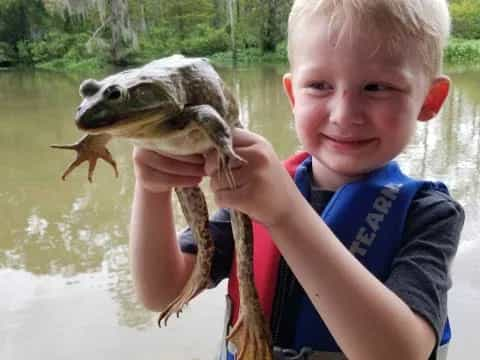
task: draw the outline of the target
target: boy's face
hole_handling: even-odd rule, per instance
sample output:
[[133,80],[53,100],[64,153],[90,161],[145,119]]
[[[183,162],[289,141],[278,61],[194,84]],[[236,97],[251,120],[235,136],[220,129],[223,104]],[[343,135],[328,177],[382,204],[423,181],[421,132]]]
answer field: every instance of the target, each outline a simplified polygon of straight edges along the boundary
[[[343,176],[345,183],[383,165],[400,153],[406,145],[414,132],[417,119],[428,120],[439,110],[426,109],[424,103],[433,81],[427,78],[419,57],[405,49],[404,54],[390,55],[378,47],[379,39],[359,31],[346,35],[339,41],[334,37],[329,37],[326,21],[317,18],[309,24],[298,42],[294,44],[292,60],[292,73],[284,76],[284,85],[293,109],[297,134],[305,149],[314,156],[314,178],[321,184],[322,180],[317,176]],[[447,83],[445,97],[448,92],[448,79],[443,78]],[[432,113],[425,114],[426,110]]]

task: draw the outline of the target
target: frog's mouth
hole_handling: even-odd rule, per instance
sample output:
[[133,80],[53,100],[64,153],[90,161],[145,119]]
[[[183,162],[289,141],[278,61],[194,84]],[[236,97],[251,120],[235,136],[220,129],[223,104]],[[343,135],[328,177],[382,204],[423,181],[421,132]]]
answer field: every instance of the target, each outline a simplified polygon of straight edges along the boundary
[[163,115],[163,112],[158,109],[147,109],[149,110],[144,110],[115,115],[109,115],[107,111],[105,110],[98,112],[91,116],[77,116],[75,120],[77,127],[81,130],[91,134],[108,132],[113,131],[119,131],[132,129],[145,126],[147,124],[154,122],[160,122],[167,117]]

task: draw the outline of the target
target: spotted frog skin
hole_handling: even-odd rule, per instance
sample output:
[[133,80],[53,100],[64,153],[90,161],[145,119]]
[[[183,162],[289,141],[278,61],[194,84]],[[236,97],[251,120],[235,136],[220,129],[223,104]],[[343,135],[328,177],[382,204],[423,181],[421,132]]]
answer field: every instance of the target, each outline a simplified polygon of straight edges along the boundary
[[[143,148],[175,155],[203,154],[213,148],[217,150],[219,157],[220,171],[233,189],[235,185],[230,168],[232,160],[244,161],[235,152],[232,146],[231,129],[242,126],[239,119],[238,104],[217,73],[205,58],[186,58],[179,54],[169,57],[154,61],[142,67],[117,73],[99,81],[91,79],[85,80],[79,88],[83,100],[77,110],[75,121],[78,128],[86,133],[77,143],[69,145],[51,145],[55,148],[76,150],[78,156],[67,168],[63,175],[62,180],[73,170],[86,160],[89,164],[88,177],[90,182],[98,159],[103,159],[112,165],[118,177],[117,165],[105,145],[113,138],[124,138]],[[227,338],[237,347],[237,359],[250,360],[272,360],[270,332],[261,310],[253,279],[253,239],[251,221],[245,214],[231,210],[232,228],[234,234],[240,298],[240,316]],[[192,230],[198,249],[195,265],[191,276],[181,293],[161,312],[159,322],[166,321],[173,314],[179,314],[184,306],[197,294],[208,287],[214,247],[208,227],[208,211],[202,190],[198,187],[175,189],[185,217]]]

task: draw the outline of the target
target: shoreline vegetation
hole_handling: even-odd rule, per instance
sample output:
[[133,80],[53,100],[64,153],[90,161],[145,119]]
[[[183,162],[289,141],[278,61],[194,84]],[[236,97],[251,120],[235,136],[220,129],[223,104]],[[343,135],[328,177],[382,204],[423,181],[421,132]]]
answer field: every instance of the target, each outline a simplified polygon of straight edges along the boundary
[[444,55],[444,63],[448,66],[462,66],[462,65],[475,67],[480,65],[480,39],[471,39],[451,38],[445,50]]
[[[273,52],[263,52],[258,48],[250,48],[237,51],[236,61],[233,61],[232,51],[223,51],[204,56],[210,59],[215,65],[232,66],[238,65],[241,66],[263,64],[288,64],[286,48],[284,42]],[[8,64],[7,68],[34,68],[64,72],[76,71],[80,72],[87,71],[101,71],[113,65],[100,56],[95,56],[80,58],[76,56],[72,58],[70,53],[65,56],[43,62],[31,63]],[[480,39],[469,39],[451,38],[444,54],[444,63],[447,68],[470,67],[475,68],[480,66]],[[175,53],[184,53],[188,54],[192,51],[179,51],[171,50],[173,52],[156,55],[140,51],[129,59],[122,67],[137,66],[162,57]],[[190,56],[196,56],[194,53]]]
[[[138,66],[152,60],[178,53],[188,56],[201,56],[209,58],[213,63],[224,66],[269,63],[287,64],[286,38],[288,13],[294,0],[178,0],[173,2],[166,0],[87,0],[83,1],[63,0],[0,0],[0,68],[21,67],[38,68],[68,72],[103,71],[110,67],[127,67]],[[445,51],[444,60],[446,67],[480,67],[480,0],[449,0],[449,6],[452,18],[452,36]]]

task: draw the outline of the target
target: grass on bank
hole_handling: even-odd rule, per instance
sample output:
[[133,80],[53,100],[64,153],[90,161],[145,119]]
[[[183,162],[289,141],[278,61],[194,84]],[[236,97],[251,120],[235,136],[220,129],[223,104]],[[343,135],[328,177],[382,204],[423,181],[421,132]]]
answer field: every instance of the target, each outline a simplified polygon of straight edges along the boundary
[[82,72],[85,72],[93,70],[100,70],[110,66],[107,62],[100,58],[91,58],[73,61],[70,59],[61,58],[59,59],[50,61],[37,64],[34,66],[37,68],[54,71]]
[[[40,68],[58,71],[65,71],[80,72],[100,70],[110,66],[104,55],[100,56],[89,55],[84,51],[79,51],[79,42],[74,42],[76,48],[71,48],[62,55],[60,49],[54,58],[41,55],[51,51],[51,49],[47,49],[42,52],[37,50],[34,66]],[[467,39],[452,38],[449,42],[444,55],[444,61],[447,67],[456,67],[460,66],[475,67],[480,67],[480,39],[471,40]],[[287,63],[287,56],[286,45],[284,41],[278,45],[275,52],[263,53],[260,49],[254,48],[242,49],[237,52],[236,63],[242,65],[248,64],[269,63]],[[137,65],[145,63],[154,59],[178,52],[173,49],[169,50],[162,48],[157,50],[150,48],[146,51],[140,51],[129,58],[131,65]],[[225,65],[233,65],[233,57],[231,51],[223,51],[214,53],[210,55],[205,55],[214,63]],[[187,54],[193,57],[197,54]]]
[[451,38],[445,51],[444,57],[444,61],[446,64],[457,65],[480,65],[480,39],[475,39],[471,40],[467,39]]
[[[453,66],[457,65],[468,66],[480,66],[480,39],[469,39],[451,38],[444,53],[444,64]],[[269,63],[287,62],[287,57],[286,44],[282,43],[277,46],[277,51],[270,53],[262,53],[260,49],[251,48],[239,51],[237,55],[237,62],[241,64],[250,63],[260,63],[264,62]],[[216,53],[208,57],[214,62],[223,63],[232,63],[232,54],[231,50],[226,52]]]

